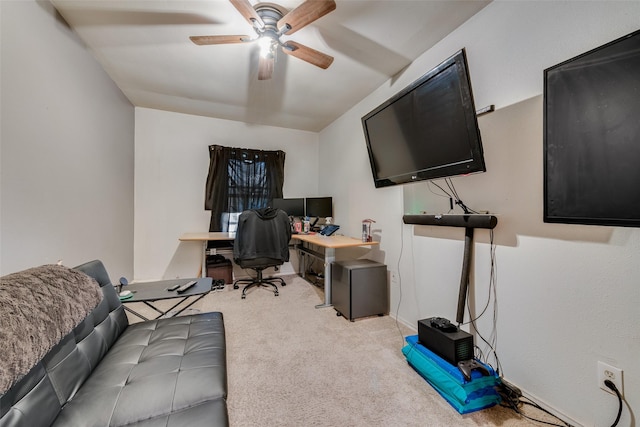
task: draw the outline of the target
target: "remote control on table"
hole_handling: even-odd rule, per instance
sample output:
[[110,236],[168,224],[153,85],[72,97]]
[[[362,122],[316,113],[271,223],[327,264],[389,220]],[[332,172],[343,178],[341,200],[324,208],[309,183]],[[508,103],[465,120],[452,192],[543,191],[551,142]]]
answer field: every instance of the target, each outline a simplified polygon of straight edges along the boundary
[[173,291],[177,290],[180,286],[180,284],[176,284],[167,289],[169,291]]
[[184,292],[193,286],[197,283],[197,280],[193,280],[179,287],[177,290],[178,293],[182,293]]

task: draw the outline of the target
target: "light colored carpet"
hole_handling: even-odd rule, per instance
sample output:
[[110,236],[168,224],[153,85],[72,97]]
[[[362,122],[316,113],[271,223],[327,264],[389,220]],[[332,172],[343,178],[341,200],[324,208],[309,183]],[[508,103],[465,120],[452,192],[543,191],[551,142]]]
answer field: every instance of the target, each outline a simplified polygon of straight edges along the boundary
[[[323,302],[323,290],[296,276],[286,276],[287,285],[276,298],[267,288],[254,288],[243,301],[240,290],[227,289],[209,294],[184,314],[196,311],[222,311],[225,320],[228,370],[228,406],[231,426],[498,426],[503,427],[541,425],[524,420],[512,411],[497,407],[461,416],[408,365],[401,351],[404,335],[416,333],[399,324],[390,316],[365,318],[351,322],[337,315],[333,308],[316,309],[315,305]],[[538,418],[545,418],[539,413],[533,413]]]

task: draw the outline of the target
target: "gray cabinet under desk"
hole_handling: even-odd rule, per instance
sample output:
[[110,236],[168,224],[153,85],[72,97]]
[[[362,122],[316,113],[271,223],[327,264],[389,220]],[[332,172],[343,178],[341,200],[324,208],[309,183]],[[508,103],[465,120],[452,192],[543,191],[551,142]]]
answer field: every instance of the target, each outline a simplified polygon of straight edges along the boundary
[[352,321],[357,318],[388,314],[388,294],[386,265],[365,259],[357,259],[334,262],[331,269],[332,279],[331,287],[332,303],[338,314]]

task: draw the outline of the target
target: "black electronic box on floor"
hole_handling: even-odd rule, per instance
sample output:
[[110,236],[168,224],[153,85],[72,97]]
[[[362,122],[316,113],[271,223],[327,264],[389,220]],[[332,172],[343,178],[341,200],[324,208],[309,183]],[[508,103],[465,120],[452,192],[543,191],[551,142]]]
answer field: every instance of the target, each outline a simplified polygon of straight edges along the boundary
[[474,358],[474,337],[465,331],[461,330],[446,319],[438,317],[433,317],[418,321],[418,338],[421,344],[449,362],[454,365],[461,361],[469,360]]

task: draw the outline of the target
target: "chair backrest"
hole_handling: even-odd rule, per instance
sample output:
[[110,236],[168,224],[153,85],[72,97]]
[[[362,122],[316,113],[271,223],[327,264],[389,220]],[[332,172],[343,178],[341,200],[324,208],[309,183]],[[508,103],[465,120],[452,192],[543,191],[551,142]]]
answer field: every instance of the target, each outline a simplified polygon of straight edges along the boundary
[[264,208],[243,211],[239,216],[234,244],[234,261],[243,268],[252,268],[262,265],[279,265],[289,260],[289,242],[291,238],[291,228],[288,214],[280,209]]

